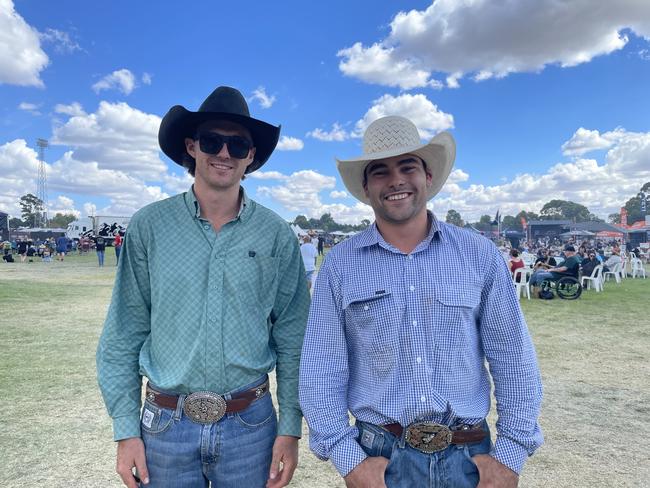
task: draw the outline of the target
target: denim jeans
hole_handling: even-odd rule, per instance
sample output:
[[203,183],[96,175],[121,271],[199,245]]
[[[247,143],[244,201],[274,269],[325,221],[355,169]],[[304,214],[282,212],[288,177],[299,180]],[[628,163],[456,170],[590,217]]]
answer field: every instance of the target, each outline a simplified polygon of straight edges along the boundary
[[537,286],[543,282],[543,281],[548,279],[552,279],[554,276],[551,272],[543,271],[536,271],[531,275],[530,282],[530,286]]
[[121,246],[115,246],[115,250],[116,260],[116,266],[119,261],[119,258],[121,250]]
[[98,249],[97,254],[99,265],[101,267],[105,266],[104,265],[104,263],[105,251],[99,251]]
[[[216,488],[264,487],[268,478],[272,454],[272,449],[277,433],[277,417],[269,392],[239,413],[228,413],[215,424],[198,424],[186,417],[182,408],[184,398],[180,398],[176,410],[161,408],[147,401],[143,407],[141,427],[150,481],[146,488],[187,488],[208,487],[209,482]],[[250,389],[264,382],[266,377],[232,392]]]
[[484,423],[484,428],[488,434],[482,441],[465,444],[453,444],[441,451],[430,453],[424,453],[410,446],[404,439],[404,434],[399,438],[378,426],[357,421],[357,426],[359,430],[359,437],[358,441],[364,451],[370,456],[382,456],[390,460],[385,472],[385,483],[388,488],[409,488],[416,487],[439,488],[475,488],[479,481],[478,469],[472,459],[473,455],[490,453],[491,444],[488,427]]

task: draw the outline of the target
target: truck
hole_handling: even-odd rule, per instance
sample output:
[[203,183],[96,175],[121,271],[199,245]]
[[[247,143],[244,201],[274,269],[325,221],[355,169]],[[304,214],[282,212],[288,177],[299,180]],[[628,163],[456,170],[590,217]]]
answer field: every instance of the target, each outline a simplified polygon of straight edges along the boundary
[[77,219],[69,224],[65,234],[69,239],[78,241],[83,237],[94,238],[98,236],[103,236],[107,241],[110,246],[115,236],[119,233],[123,235],[129,223],[131,217],[117,216],[106,216],[98,215]]

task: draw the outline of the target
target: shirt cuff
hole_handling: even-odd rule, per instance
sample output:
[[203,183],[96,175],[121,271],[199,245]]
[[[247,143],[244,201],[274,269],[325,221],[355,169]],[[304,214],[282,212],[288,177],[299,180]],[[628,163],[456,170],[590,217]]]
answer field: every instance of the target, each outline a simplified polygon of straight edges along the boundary
[[335,467],[342,477],[346,476],[358,465],[368,457],[356,440],[352,437],[348,437],[334,447],[331,453],[330,458]]
[[519,444],[503,436],[497,436],[494,449],[490,454],[498,461],[519,475],[522,470],[525,463],[528,458],[528,453],[526,449]]
[[290,411],[288,412],[281,412],[279,416],[278,427],[278,435],[292,436],[298,438],[302,438],[302,416],[299,412],[295,413]]
[[141,437],[140,422],[140,415],[129,415],[127,416],[113,418],[113,435],[114,441],[117,441],[129,438],[137,437]]

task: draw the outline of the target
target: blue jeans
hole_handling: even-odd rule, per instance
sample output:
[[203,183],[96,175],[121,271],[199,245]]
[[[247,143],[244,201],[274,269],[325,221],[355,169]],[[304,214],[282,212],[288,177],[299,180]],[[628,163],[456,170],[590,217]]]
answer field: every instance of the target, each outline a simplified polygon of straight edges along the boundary
[[[208,487],[209,481],[216,488],[264,487],[268,478],[272,455],[272,449],[277,433],[277,418],[269,392],[239,413],[229,413],[214,424],[197,424],[186,417],[182,409],[184,397],[180,398],[176,410],[164,409],[146,401],[143,408],[141,427],[150,481],[146,488],[187,488]],[[266,377],[232,392],[250,389],[263,383]]]
[[116,260],[116,266],[119,261],[120,252],[121,250],[121,246],[115,246],[115,250]]
[[105,251],[99,251],[98,249],[97,254],[99,265],[101,267],[105,266],[104,265],[104,261]]
[[491,444],[488,427],[484,423],[484,428],[488,434],[482,441],[465,444],[451,445],[444,450],[432,453],[425,453],[413,448],[405,442],[403,433],[400,439],[393,434],[375,425],[357,421],[357,426],[359,430],[359,437],[358,441],[364,451],[370,456],[382,456],[390,460],[385,472],[385,483],[388,488],[410,488],[419,486],[433,488],[475,488],[479,481],[478,470],[471,457],[478,454],[489,454]]
[[543,282],[545,280],[551,279],[554,277],[553,273],[546,271],[536,271],[531,275],[530,282],[530,286],[537,286]]

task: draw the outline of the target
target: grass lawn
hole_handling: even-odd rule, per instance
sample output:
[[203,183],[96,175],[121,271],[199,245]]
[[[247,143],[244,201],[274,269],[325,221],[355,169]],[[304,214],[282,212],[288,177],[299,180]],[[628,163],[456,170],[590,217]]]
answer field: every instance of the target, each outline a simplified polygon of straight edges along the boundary
[[[115,273],[113,249],[107,249],[106,268],[99,269],[94,254],[68,257],[64,262],[1,264],[0,276],[0,407],[3,412],[0,445],[4,467],[0,472],[0,486],[95,487],[121,487],[114,469],[115,448],[107,416],[96,384],[94,353],[111,293]],[[541,421],[547,443],[528,461],[520,482],[521,487],[646,487],[650,476],[650,457],[643,441],[650,437],[650,424],[644,417],[650,413],[650,361],[646,358],[650,345],[650,279],[625,279],[620,285],[608,281],[604,293],[585,291],[578,301],[521,300],[537,350],[544,379],[545,395]],[[301,462],[291,485],[304,488],[344,486],[329,463],[316,460],[303,440],[301,444]]]

